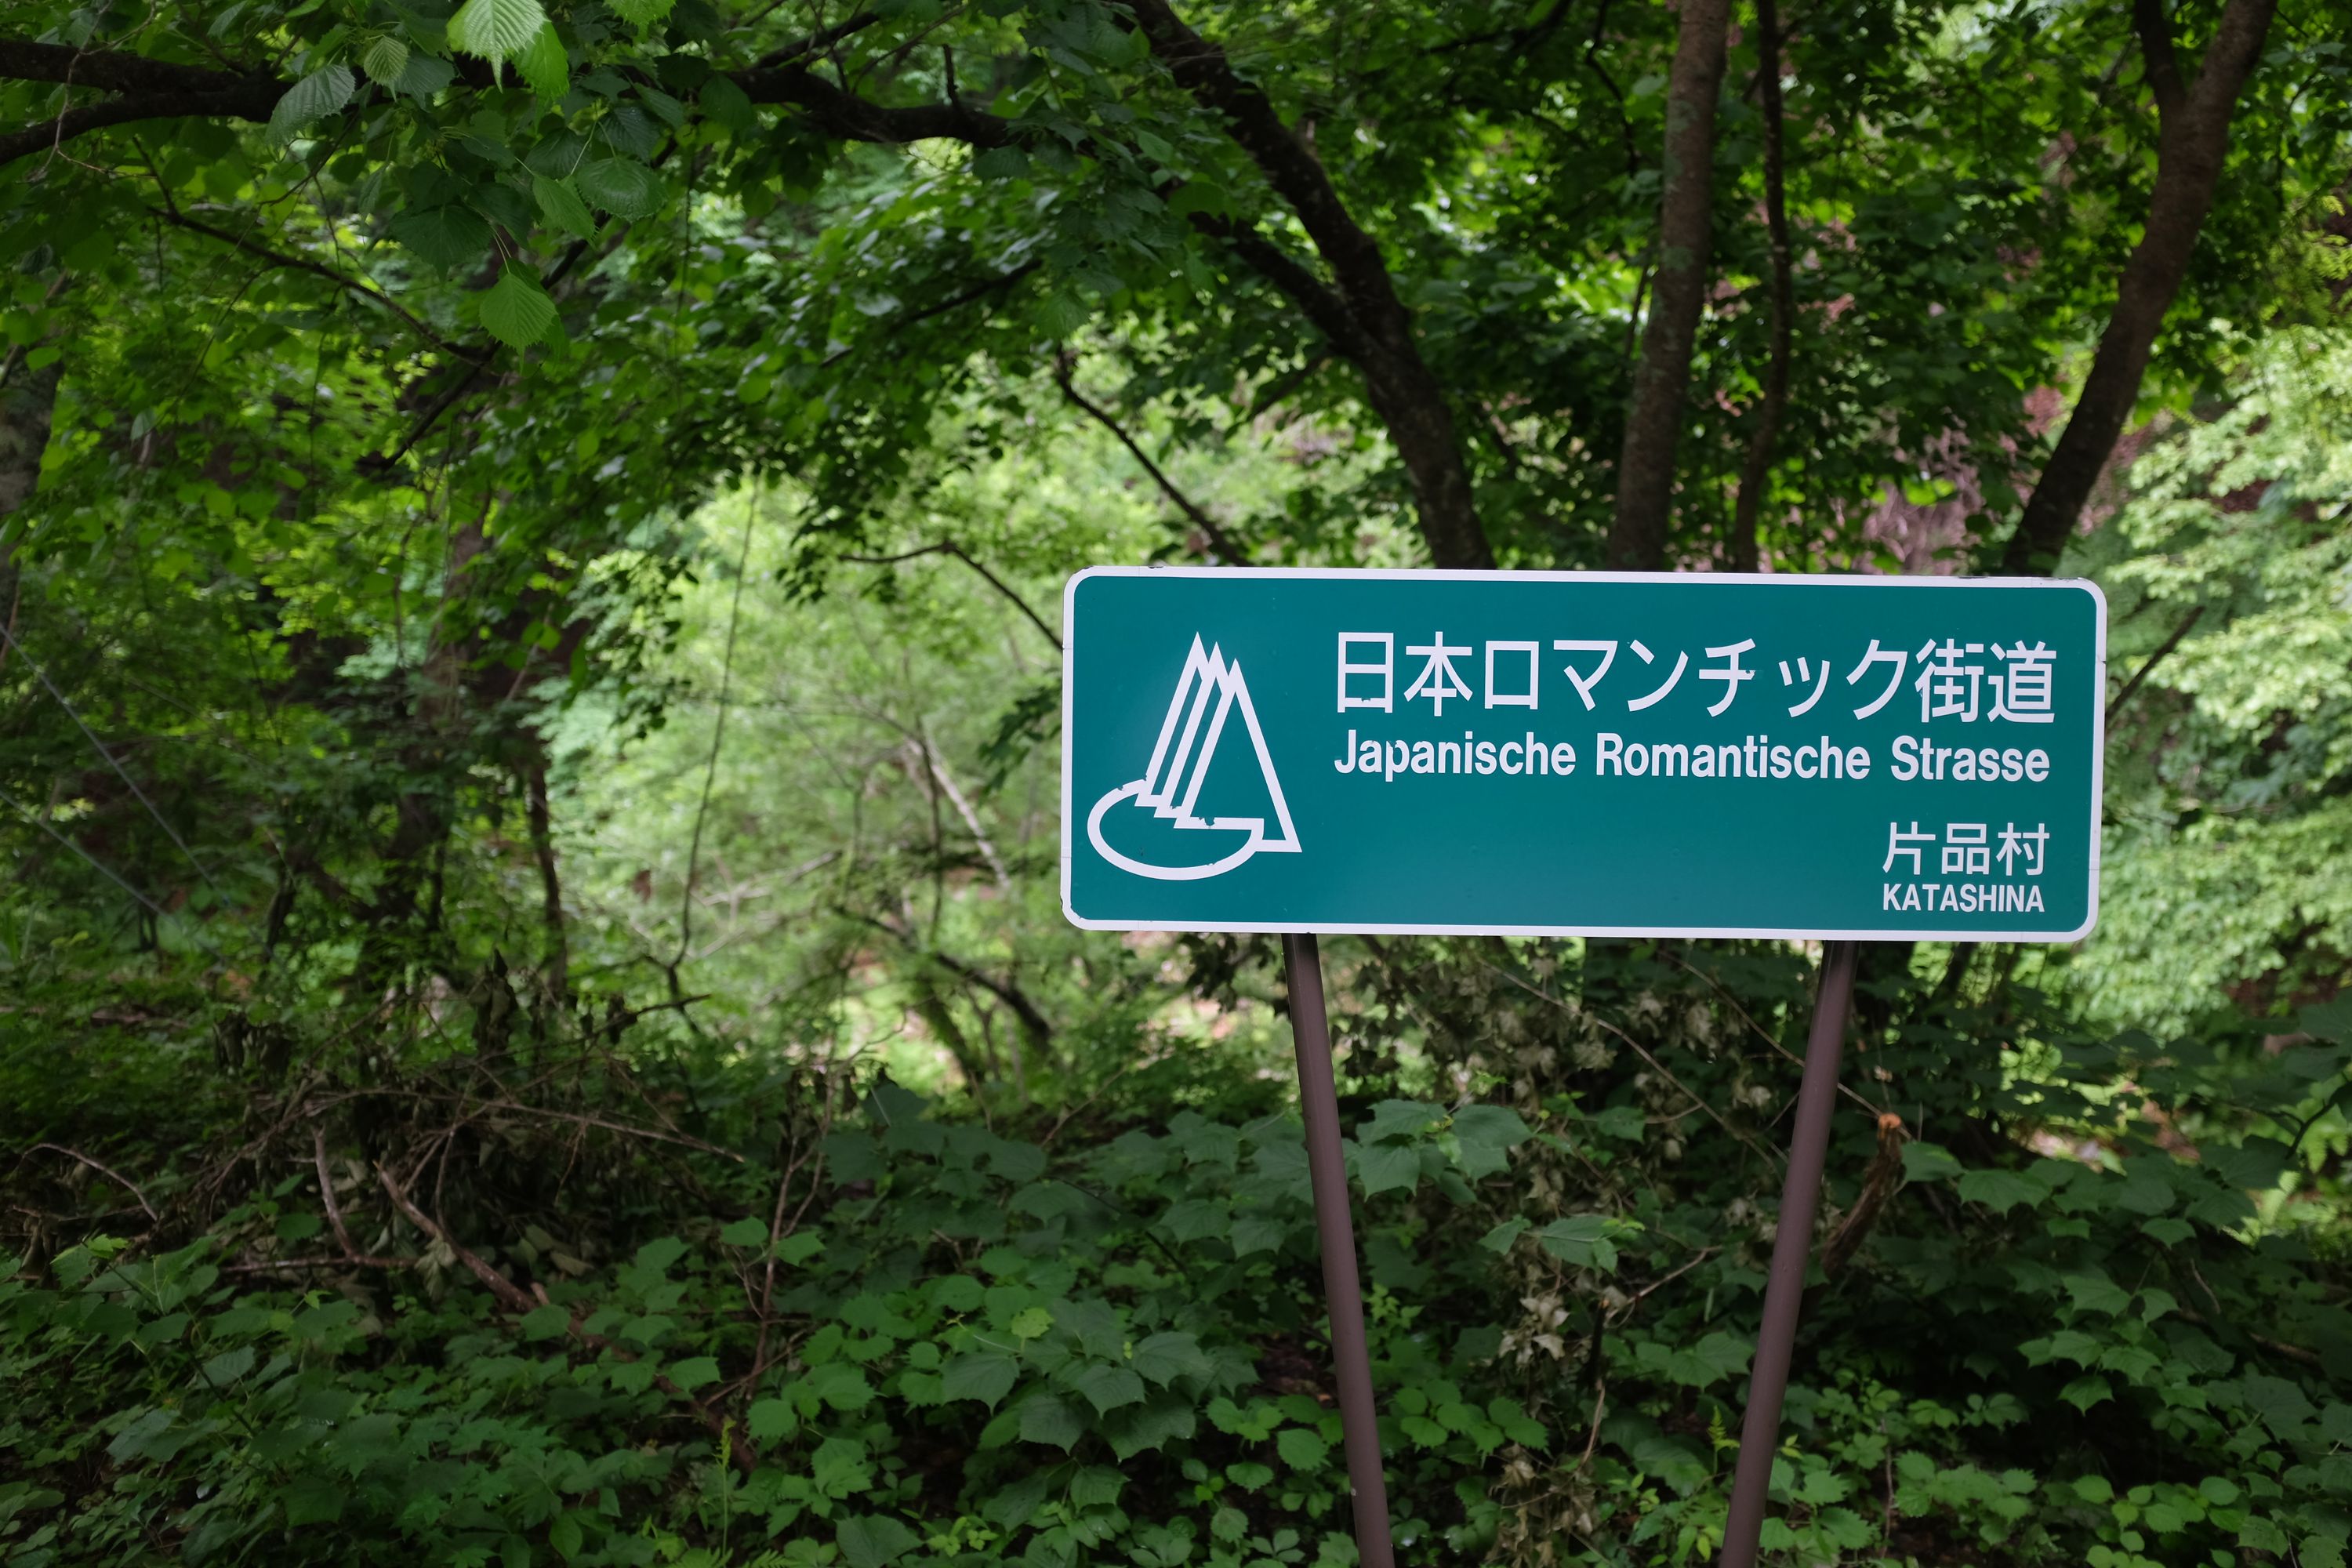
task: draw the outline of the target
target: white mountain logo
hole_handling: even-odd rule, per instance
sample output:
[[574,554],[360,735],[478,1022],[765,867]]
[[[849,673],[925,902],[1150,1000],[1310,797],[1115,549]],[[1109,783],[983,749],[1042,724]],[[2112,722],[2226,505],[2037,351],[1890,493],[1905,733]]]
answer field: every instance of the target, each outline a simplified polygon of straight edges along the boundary
[[[1095,803],[1087,820],[1088,837],[1096,850],[1113,865],[1136,875],[1161,880],[1200,880],[1230,871],[1261,852],[1297,852],[1301,847],[1239,663],[1227,664],[1217,647],[1205,650],[1196,635],[1172,694],[1145,776],[1110,791]],[[1118,852],[1107,841],[1102,826],[1110,808],[1127,799],[1181,830],[1245,834],[1239,847],[1207,863],[1175,866],[1152,864]],[[1247,732],[1279,832],[1268,837],[1265,816],[1218,816],[1203,819],[1198,813],[1199,801],[1229,719],[1237,710]]]

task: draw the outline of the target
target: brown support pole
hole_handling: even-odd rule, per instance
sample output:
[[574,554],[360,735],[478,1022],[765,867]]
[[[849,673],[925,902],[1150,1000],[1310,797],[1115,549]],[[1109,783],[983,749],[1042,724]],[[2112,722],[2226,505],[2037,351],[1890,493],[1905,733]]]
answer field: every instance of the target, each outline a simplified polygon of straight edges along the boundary
[[1820,987],[1803,1067],[1792,1138],[1719,1567],[1755,1568],[1760,1534],[1818,1205],[1845,1026],[1857,968],[1859,945],[1853,942],[1826,942]]
[[1317,938],[1312,934],[1286,933],[1283,937],[1286,982],[1295,1038],[1308,1161],[1360,1568],[1393,1568],[1394,1561],[1339,1123],[1330,1043]]

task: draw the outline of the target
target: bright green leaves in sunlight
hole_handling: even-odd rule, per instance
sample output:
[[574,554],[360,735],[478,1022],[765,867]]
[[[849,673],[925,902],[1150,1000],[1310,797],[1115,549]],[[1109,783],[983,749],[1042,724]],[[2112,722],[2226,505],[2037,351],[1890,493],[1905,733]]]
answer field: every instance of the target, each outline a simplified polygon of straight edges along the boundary
[[481,324],[503,343],[520,350],[544,340],[557,321],[557,307],[542,287],[520,264],[509,263],[496,282],[482,297],[480,307]]
[[447,36],[452,47],[489,60],[496,70],[506,60],[518,58],[532,47],[542,30],[551,30],[540,0],[468,0],[448,22]]
[[296,81],[282,96],[272,113],[268,129],[272,139],[280,143],[289,141],[308,127],[343,108],[352,98],[357,83],[350,67],[337,63],[314,71]]
[[516,68],[536,97],[544,102],[552,102],[563,97],[570,84],[568,54],[552,23],[541,26],[515,58]]
[[385,88],[397,89],[409,64],[411,54],[407,43],[390,34],[383,34],[372,40],[361,53],[361,67],[370,79]]

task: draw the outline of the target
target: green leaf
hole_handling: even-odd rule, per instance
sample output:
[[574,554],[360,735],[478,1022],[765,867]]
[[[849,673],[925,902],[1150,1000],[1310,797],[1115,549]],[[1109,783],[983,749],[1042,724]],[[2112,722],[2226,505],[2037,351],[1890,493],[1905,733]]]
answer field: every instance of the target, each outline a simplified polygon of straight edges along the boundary
[[[754,1216],[746,1216],[730,1224],[718,1234],[722,1244],[739,1247],[762,1247],[768,1237],[768,1225]],[[550,209],[550,216],[554,216],[547,192],[551,188],[577,204],[577,198],[563,188],[561,183],[536,176],[533,188],[543,209]],[[580,211],[583,217],[586,216],[583,206]],[[593,233],[593,224],[586,233]]]
[[345,1488],[327,1477],[305,1475],[280,1489],[278,1497],[285,1513],[285,1524],[290,1528],[334,1522],[341,1519],[346,1494]]
[[534,279],[528,279],[520,266],[509,264],[481,300],[480,318],[484,328],[507,345],[520,350],[541,341],[558,319],[554,303]]
[[572,177],[578,192],[591,203],[625,219],[641,219],[659,209],[664,195],[662,183],[649,167],[627,158],[605,158],[583,164]]
[[298,80],[283,94],[271,112],[268,133],[272,141],[282,144],[311,123],[339,110],[348,103],[356,89],[356,79],[349,67],[338,63],[316,70]]
[[1020,1340],[1026,1341],[1036,1339],[1050,1331],[1054,1325],[1053,1314],[1042,1307],[1032,1306],[1016,1314],[1008,1324],[1009,1331]]
[[942,1372],[944,1397],[950,1400],[976,1400],[993,1409],[1018,1380],[1018,1366],[1009,1355],[988,1352],[964,1353],[948,1363]]
[[446,272],[478,264],[491,246],[491,232],[488,222],[467,207],[449,205],[398,215],[388,226],[394,237],[425,262]]
[[837,1528],[836,1541],[844,1560],[854,1568],[878,1568],[916,1548],[920,1539],[902,1522],[886,1516],[852,1516],[844,1517]]
[[1357,1134],[1360,1142],[1370,1143],[1388,1139],[1403,1138],[1433,1126],[1445,1117],[1440,1106],[1419,1102],[1391,1100],[1377,1103],[1371,1116],[1361,1124]]
[[455,79],[456,68],[449,60],[412,51],[394,88],[401,93],[425,99],[435,97]]
[[490,60],[495,71],[505,60],[518,57],[549,23],[540,0],[468,0],[448,23],[447,35],[451,47]]
[[728,77],[715,75],[703,84],[698,98],[704,116],[736,135],[746,134],[757,129],[758,120],[754,107],[745,91]]
[[1093,1363],[1081,1370],[1072,1381],[1073,1385],[1093,1404],[1098,1415],[1104,1415],[1119,1406],[1141,1402],[1145,1395],[1144,1383],[1135,1373],[1126,1368]]
[[551,1304],[537,1308],[527,1313],[518,1322],[524,1340],[536,1342],[560,1336],[567,1332],[571,1321],[570,1311],[565,1307]]
[[1612,1225],[1607,1216],[1593,1215],[1572,1215],[1544,1226],[1537,1236],[1545,1251],[1572,1267],[1596,1267],[1605,1271],[1614,1269],[1617,1255],[1613,1243],[1608,1238]]
[[1049,1489],[1049,1471],[1040,1467],[1023,1476],[988,1500],[982,1507],[982,1515],[1005,1531],[1016,1530],[1028,1521],[1044,1503]]
[[1418,1184],[1422,1169],[1420,1152],[1413,1145],[1390,1142],[1359,1146],[1356,1160],[1357,1170],[1367,1197],[1393,1188],[1411,1192]]
[[1164,1386],[1178,1377],[1209,1377],[1214,1367],[1192,1333],[1165,1331],[1152,1335],[1135,1346],[1130,1363],[1137,1373],[1154,1384]]
[[549,1544],[563,1561],[568,1563],[578,1555],[583,1543],[583,1531],[575,1515],[568,1511],[558,1516],[550,1528]]
[[361,55],[361,68],[371,79],[389,89],[396,89],[408,66],[411,56],[407,43],[387,33],[375,38]]
[[985,180],[1007,180],[1025,177],[1029,174],[1030,164],[1026,154],[1017,146],[1004,146],[989,149],[974,159],[971,166],[975,174]]
[[2072,1381],[2061,1392],[2059,1396],[2085,1413],[2094,1405],[2112,1397],[2112,1389],[2106,1379],[2095,1374],[2085,1374]]
[[1531,1222],[1523,1217],[1514,1217],[1495,1226],[1482,1237],[1479,1245],[1485,1249],[1500,1254],[1507,1252],[1517,1237],[1530,1227]]
[[252,1367],[257,1357],[252,1346],[239,1346],[211,1357],[203,1364],[203,1373],[207,1383],[215,1389],[225,1388],[244,1376]]
[[623,19],[641,27],[650,26],[665,19],[674,8],[677,0],[606,0],[608,9]]
[[680,1391],[688,1393],[719,1381],[721,1373],[714,1357],[704,1356],[681,1361],[672,1364],[667,1373],[670,1380]]
[[1064,290],[1056,290],[1042,297],[1035,309],[1035,321],[1039,331],[1048,337],[1058,339],[1071,336],[1084,328],[1091,318],[1091,313],[1084,302],[1074,294]]
[[1903,1147],[1901,1155],[1906,1181],[1921,1182],[1949,1179],[1961,1175],[1963,1168],[1958,1159],[1941,1145],[1923,1140],[1906,1142]]
[[1303,1427],[1285,1427],[1276,1436],[1276,1449],[1286,1464],[1296,1470],[1311,1470],[1321,1467],[1328,1457],[1329,1446],[1320,1436]]
[[2003,1214],[2020,1205],[2033,1205],[2047,1195],[2040,1185],[2011,1172],[1997,1170],[1967,1171],[1957,1183],[1958,1194],[1965,1200],[1979,1204]]
[[550,104],[562,98],[570,87],[570,65],[568,54],[551,21],[540,28],[515,60],[519,74],[539,100]]
[[847,1363],[835,1362],[813,1368],[807,1378],[808,1386],[832,1408],[846,1413],[865,1408],[874,1398],[874,1389],[864,1374]]
[[749,1434],[755,1441],[764,1442],[791,1436],[798,1428],[800,1417],[789,1401],[782,1398],[763,1398],[753,1403],[749,1411],[746,1424]]
[[1023,1440],[1070,1449],[1085,1431],[1078,1414],[1063,1398],[1040,1392],[1032,1395],[1018,1407],[1018,1433]]

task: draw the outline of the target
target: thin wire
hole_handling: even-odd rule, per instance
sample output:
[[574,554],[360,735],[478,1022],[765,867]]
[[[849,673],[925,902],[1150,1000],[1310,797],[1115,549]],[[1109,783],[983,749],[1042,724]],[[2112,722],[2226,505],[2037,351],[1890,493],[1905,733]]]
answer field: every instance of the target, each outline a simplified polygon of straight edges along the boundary
[[5,626],[0,626],[0,636],[34,672],[38,679],[79,727],[94,748],[131,791],[224,906],[228,902],[227,897],[180,836],[82,718],[37,662]]
[[[153,902],[119,874],[91,855],[80,846],[60,833],[42,816],[1,789],[0,799],[112,882],[137,902],[155,915],[160,922],[170,919],[169,913]],[[217,960],[226,963],[226,957],[198,931],[189,932],[197,944]]]
[[685,961],[690,950],[692,901],[698,864],[698,852],[724,736],[740,616],[740,601],[747,574],[748,556],[761,495],[760,478],[755,472],[738,560],[738,574],[732,597],[713,739],[690,843],[688,866],[681,904],[681,938],[677,953],[668,965],[674,981],[677,965]]

